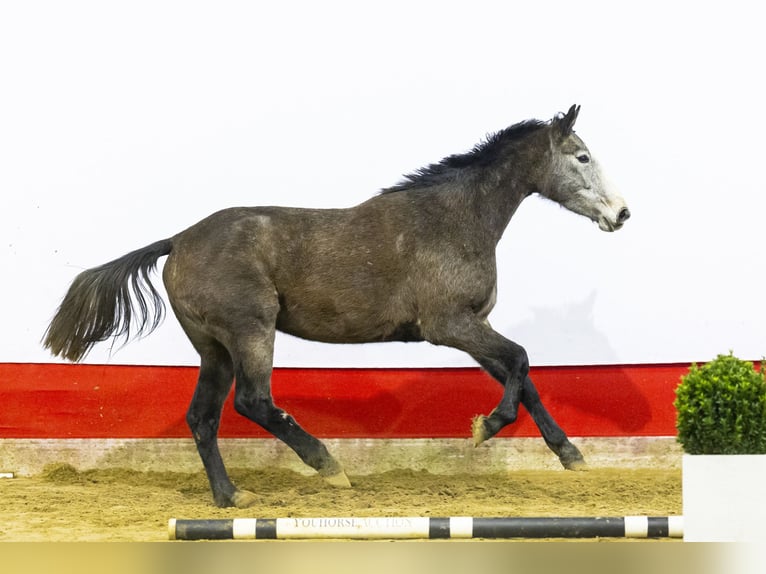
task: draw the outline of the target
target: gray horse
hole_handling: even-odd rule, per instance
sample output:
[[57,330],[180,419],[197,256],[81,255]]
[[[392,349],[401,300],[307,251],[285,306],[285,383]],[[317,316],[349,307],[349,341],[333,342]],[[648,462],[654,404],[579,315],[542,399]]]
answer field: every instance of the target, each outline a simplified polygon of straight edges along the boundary
[[186,416],[218,506],[248,507],[257,501],[256,495],[233,486],[216,443],[222,406],[235,380],[235,410],[260,425],[289,446],[332,485],[350,486],[346,473],[320,440],[303,430],[290,415],[273,404],[270,386],[275,330],[312,340],[333,343],[424,341],[465,351],[505,387],[501,401],[489,415],[475,417],[472,428],[475,445],[487,440],[516,419],[520,402],[528,410],[547,444],[568,470],[585,465],[581,454],[547,412],[529,376],[526,350],[492,329],[487,318],[496,301],[496,246],[515,211],[525,197],[536,193],[594,221],[604,231],[617,231],[631,215],[623,199],[609,188],[589,150],[573,130],[579,105],[547,122],[528,120],[496,133],[465,154],[454,155],[405,177],[401,183],[349,209],[303,209],[276,207],[244,207],[221,210],[180,233],[77,275],[47,330],[43,343],[53,354],[78,362],[97,341],[151,332],[163,317],[164,303],[149,278],[160,257],[168,255],[162,275],[172,309],[201,359],[198,383]]

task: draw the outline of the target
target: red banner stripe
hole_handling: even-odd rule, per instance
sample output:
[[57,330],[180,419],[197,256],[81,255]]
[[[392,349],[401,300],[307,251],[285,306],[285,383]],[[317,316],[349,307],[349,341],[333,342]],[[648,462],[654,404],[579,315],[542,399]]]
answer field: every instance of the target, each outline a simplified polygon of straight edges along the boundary
[[[279,368],[274,371],[272,386],[275,403],[292,414],[303,427],[319,437],[346,438],[469,438],[472,416],[489,413],[501,398],[501,386],[478,368],[408,369],[341,369]],[[196,383],[197,368],[191,367],[0,363],[0,438],[178,438],[191,436],[185,422],[185,413]],[[570,436],[675,436],[674,396],[679,379],[688,369],[688,364],[534,367],[530,372],[546,407]],[[255,424],[234,412],[231,395],[224,408],[220,437],[270,437]],[[500,436],[534,437],[540,434],[523,408],[517,422],[504,430]]]

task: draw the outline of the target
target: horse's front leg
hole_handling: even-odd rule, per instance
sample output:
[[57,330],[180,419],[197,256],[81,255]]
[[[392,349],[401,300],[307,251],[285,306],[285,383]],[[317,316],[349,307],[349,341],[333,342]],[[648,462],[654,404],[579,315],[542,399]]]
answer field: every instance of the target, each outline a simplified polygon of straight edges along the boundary
[[522,402],[540,431],[548,447],[558,456],[561,463],[567,470],[584,470],[587,466],[583,456],[577,447],[570,442],[566,434],[556,422],[541,402],[538,392],[528,375],[523,383]]
[[452,324],[447,335],[433,341],[438,344],[445,344],[467,352],[504,387],[503,397],[497,407],[488,416],[480,415],[475,418],[472,425],[474,444],[478,445],[497,434],[504,427],[517,419],[519,405],[523,404],[529,412],[550,449],[556,454],[565,468],[574,470],[584,467],[584,460],[578,449],[568,440],[567,436],[544,407],[537,391],[528,375],[529,369],[527,354],[523,347],[507,339],[492,329],[487,322],[474,318]]
[[496,435],[504,427],[515,422],[519,412],[519,406],[522,402],[524,382],[528,378],[529,364],[526,351],[519,345],[495,333],[499,342],[498,351],[471,354],[477,362],[503,385],[503,395],[498,404],[488,416],[478,415],[474,418],[471,428],[474,446],[477,446]]
[[476,446],[496,435],[503,428],[517,420],[519,405],[522,401],[523,393],[523,381],[528,378],[528,361],[526,351],[520,346],[506,339],[504,342],[502,354],[503,359],[489,359],[485,356],[473,356],[480,365],[498,365],[491,374],[503,384],[504,391],[501,400],[488,416],[478,415],[472,420],[472,435]]
[[436,321],[436,325],[429,325],[426,339],[435,344],[449,346],[466,352],[503,384],[504,388],[502,399],[495,409],[487,416],[481,415],[475,418],[473,424],[473,437],[476,445],[492,437],[504,427],[516,420],[522,398],[524,381],[527,377],[529,368],[527,354],[524,348],[494,331],[487,321],[472,314],[467,314]]
[[[585,468],[586,464],[582,455],[578,448],[570,442],[566,434],[556,422],[542,403],[539,394],[530,377],[526,375],[522,383],[520,402],[528,411],[549,448],[558,456],[561,463],[568,470],[580,470]],[[483,368],[491,375],[502,384],[508,379],[507,369],[499,361],[489,361],[477,359]],[[487,417],[479,416],[474,421],[473,431],[474,441],[476,445],[495,435],[489,434],[487,425],[481,423],[482,419],[487,421]]]

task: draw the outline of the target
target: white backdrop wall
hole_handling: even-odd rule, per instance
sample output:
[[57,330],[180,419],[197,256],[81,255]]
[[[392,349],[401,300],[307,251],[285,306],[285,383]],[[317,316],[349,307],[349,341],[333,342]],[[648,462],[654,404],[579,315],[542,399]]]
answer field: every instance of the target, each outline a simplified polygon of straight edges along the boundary
[[[496,328],[527,347],[533,364],[648,363],[705,360],[730,349],[749,359],[766,355],[764,291],[765,139],[762,10],[758,3],[507,1],[265,2],[132,1],[128,2],[5,2],[0,9],[0,266],[2,274],[0,362],[54,362],[39,345],[44,328],[76,273],[175,233],[217,209],[238,205],[348,206],[359,203],[418,167],[470,148],[488,133],[527,118],[547,119],[576,102],[583,106],[576,128],[625,195],[634,216],[622,231],[607,235],[587,221],[533,196],[520,207],[499,247],[499,301],[491,319]],[[279,337],[275,361],[280,366],[452,366],[473,364],[459,353],[422,344],[331,346]],[[102,344],[86,360],[95,363],[196,365],[196,357],[172,316],[152,336],[118,350]]]

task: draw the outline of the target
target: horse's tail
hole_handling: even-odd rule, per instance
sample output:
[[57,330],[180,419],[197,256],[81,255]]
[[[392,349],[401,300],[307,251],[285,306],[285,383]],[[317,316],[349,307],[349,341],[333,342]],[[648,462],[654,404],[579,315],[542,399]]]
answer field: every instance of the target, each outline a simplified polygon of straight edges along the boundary
[[43,345],[55,355],[76,362],[82,359],[96,343],[112,338],[125,337],[126,342],[130,337],[133,322],[137,328],[135,335],[149,334],[161,323],[165,310],[164,302],[150,279],[150,274],[155,268],[159,258],[170,253],[172,249],[172,240],[166,239],[127,254],[101,266],[81,272],[74,280],[44,335]]

